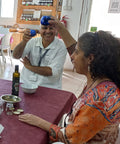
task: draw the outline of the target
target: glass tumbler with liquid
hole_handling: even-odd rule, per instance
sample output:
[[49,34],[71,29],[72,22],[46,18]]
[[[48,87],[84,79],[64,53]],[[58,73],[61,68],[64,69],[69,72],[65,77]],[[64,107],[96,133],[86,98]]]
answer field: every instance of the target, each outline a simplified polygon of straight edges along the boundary
[[6,114],[8,115],[12,115],[13,114],[14,106],[12,103],[6,103]]
[[2,114],[3,110],[3,105],[4,103],[1,99],[0,102],[0,116]]

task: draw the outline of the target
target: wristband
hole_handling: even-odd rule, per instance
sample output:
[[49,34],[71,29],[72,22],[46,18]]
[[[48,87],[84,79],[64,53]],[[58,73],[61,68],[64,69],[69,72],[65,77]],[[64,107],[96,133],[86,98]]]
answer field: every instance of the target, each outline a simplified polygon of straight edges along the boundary
[[49,129],[49,137],[52,142],[57,142],[58,140],[58,132],[60,131],[61,127],[56,126],[58,125],[51,124],[51,125]]

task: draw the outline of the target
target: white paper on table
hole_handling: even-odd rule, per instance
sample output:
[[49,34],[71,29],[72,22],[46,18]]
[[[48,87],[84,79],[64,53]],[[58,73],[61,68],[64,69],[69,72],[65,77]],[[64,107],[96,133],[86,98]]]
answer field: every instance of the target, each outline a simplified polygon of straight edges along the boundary
[[0,123],[0,135],[4,129],[4,128]]

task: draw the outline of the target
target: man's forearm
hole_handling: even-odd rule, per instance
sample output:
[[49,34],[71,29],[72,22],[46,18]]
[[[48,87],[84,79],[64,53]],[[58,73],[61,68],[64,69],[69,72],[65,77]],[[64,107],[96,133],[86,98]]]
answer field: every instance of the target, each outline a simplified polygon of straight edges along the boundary
[[22,40],[24,41],[21,42],[14,48],[13,53],[13,57],[17,59],[21,58],[21,57],[23,53],[23,51],[26,45],[27,41]]
[[52,76],[52,69],[51,68],[46,66],[47,67],[41,67],[29,65],[28,67],[28,65],[24,67],[26,67],[26,68],[35,73],[45,76]]

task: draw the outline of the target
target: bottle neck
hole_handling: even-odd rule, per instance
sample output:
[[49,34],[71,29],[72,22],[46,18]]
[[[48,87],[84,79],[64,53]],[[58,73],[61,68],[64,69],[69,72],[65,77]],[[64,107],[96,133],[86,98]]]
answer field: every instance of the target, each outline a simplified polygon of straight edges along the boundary
[[18,72],[19,70],[19,68],[17,64],[15,67],[15,72]]

